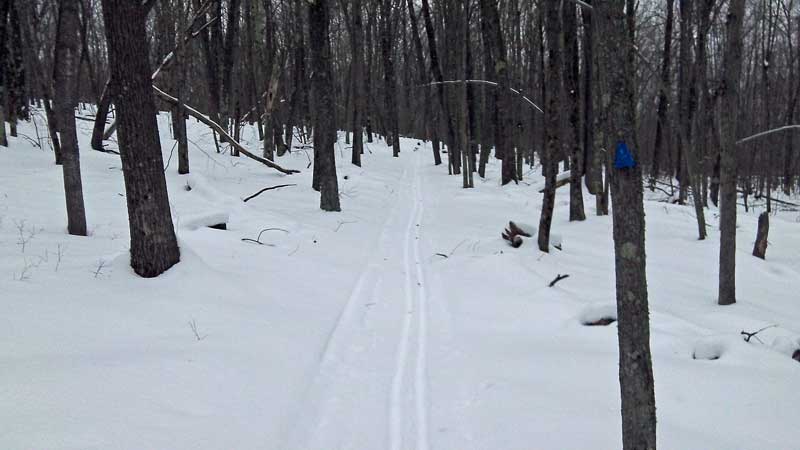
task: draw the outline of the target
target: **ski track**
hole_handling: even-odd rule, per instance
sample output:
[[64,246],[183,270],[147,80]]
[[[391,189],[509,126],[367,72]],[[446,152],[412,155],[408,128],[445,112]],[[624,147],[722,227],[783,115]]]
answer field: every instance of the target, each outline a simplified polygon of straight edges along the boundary
[[[383,403],[387,423],[385,445],[392,450],[429,450],[428,419],[428,305],[424,269],[420,251],[421,225],[424,211],[419,152],[406,151],[412,160],[401,178],[409,193],[399,195],[383,225],[374,251],[361,271],[350,294],[326,339],[319,358],[319,365],[293,418],[289,424],[286,449],[362,448],[359,426],[378,419],[368,416],[375,413],[375,403]],[[374,359],[384,353],[393,361],[392,368],[383,372],[380,362]],[[402,266],[392,267],[392,261],[383,254],[400,256],[399,243],[402,243]],[[404,228],[398,213],[401,208],[409,213]],[[382,400],[369,397],[376,391],[386,393]],[[371,306],[359,315],[357,307],[365,305]],[[405,274],[402,279],[394,273],[398,268]],[[392,298],[394,291],[402,289],[403,293]],[[390,325],[400,323],[399,331]],[[398,284],[393,291],[392,281]],[[360,381],[368,384],[356,386]]]
[[[404,449],[403,429],[403,395],[405,391],[405,375],[407,367],[412,324],[416,317],[416,354],[413,385],[416,440],[416,450],[425,450],[429,449],[427,426],[427,310],[419,246],[420,232],[423,209],[419,171],[419,157],[415,155],[414,168],[413,195],[412,199],[413,205],[406,229],[404,245],[405,301],[406,311],[398,350],[396,367],[392,383],[391,411],[390,416],[390,449],[395,450]],[[412,279],[412,272],[416,277],[416,290]]]

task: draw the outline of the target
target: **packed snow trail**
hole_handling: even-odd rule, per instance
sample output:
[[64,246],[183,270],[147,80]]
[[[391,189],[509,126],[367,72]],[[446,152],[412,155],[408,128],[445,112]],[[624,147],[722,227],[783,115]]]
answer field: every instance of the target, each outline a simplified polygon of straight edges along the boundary
[[423,207],[420,176],[421,152],[406,151],[398,162],[407,165],[399,182],[401,193],[395,201],[379,235],[375,248],[356,280],[353,289],[325,343],[319,362],[319,367],[299,407],[292,416],[286,449],[353,449],[376,448],[428,450],[427,347],[426,293],[419,244]]
[[[512,250],[498,235],[509,220],[535,221],[541,204],[542,176],[533,168],[519,185],[500,186],[500,162],[492,157],[474,189],[463,189],[459,180],[431,162],[431,144],[402,137],[400,158],[381,140],[365,145],[364,168],[351,165],[344,144],[336,153],[342,213],[322,213],[303,148],[283,156],[280,164],[303,172],[290,177],[295,186],[242,202],[247,195],[288,180],[256,162],[214,153],[214,139],[203,124],[186,122],[192,145],[192,174],[180,176],[170,162],[170,115],[159,115],[171,209],[181,248],[181,263],[155,279],[142,279],[130,271],[127,211],[118,155],[89,151],[80,155],[90,237],[66,235],[62,170],[52,163],[52,153],[23,137],[37,135],[33,122],[20,122],[20,136],[0,151],[0,398],[0,449],[161,449],[378,450],[453,449],[554,450],[621,447],[616,326],[585,327],[583,318],[616,310],[611,217],[595,217],[589,204],[585,222],[569,222],[569,189],[557,192],[553,226],[563,237],[563,250],[543,255],[532,242]],[[666,203],[663,194],[646,191],[648,279],[654,375],[658,403],[659,447],[681,449],[796,448],[800,393],[796,388],[800,365],[790,357],[800,346],[799,278],[800,215],[777,210],[770,220],[770,248],[766,261],[749,255],[761,206],[737,215],[737,305],[721,308],[716,303],[715,262],[720,252],[714,207],[710,208],[709,240],[696,241],[696,222],[690,207]],[[77,121],[82,148],[89,148],[92,122]],[[257,129],[247,125],[241,134],[249,148],[259,146]],[[210,217],[227,217],[227,231],[203,227]],[[751,342],[743,342],[739,332],[773,325]],[[285,230],[262,235],[263,246],[245,242],[267,226]],[[46,128],[43,111],[31,115],[39,130]],[[558,273],[571,276],[552,288],[547,285]]]

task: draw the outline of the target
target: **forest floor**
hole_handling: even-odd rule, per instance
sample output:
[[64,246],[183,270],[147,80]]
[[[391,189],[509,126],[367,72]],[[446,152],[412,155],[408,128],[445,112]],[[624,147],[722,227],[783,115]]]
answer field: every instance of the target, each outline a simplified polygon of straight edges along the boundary
[[[593,198],[585,194],[587,221],[568,222],[568,187],[558,191],[553,231],[562,237],[562,250],[542,254],[531,239],[515,250],[499,237],[508,220],[537,224],[543,183],[537,169],[527,171],[522,184],[499,187],[499,164],[492,158],[485,181],[475,176],[475,189],[461,189],[461,177],[447,176],[445,166],[433,167],[430,145],[404,138],[399,159],[382,143],[367,144],[362,169],[349,164],[349,148],[341,139],[336,151],[343,212],[322,213],[307,167],[312,150],[300,148],[277,161],[303,173],[287,177],[251,160],[216,153],[210,133],[192,120],[189,124],[191,175],[179,176],[166,114],[159,119],[172,210],[183,261],[156,279],[140,279],[129,269],[127,212],[119,156],[89,150],[90,122],[79,121],[84,191],[90,237],[67,236],[61,169],[53,164],[53,152],[34,147],[34,125],[22,123],[19,137],[0,153],[0,449],[260,449],[293,450],[384,449],[399,450],[604,449],[621,448],[616,326],[585,326],[581,323],[615,314],[614,259],[610,217],[595,217]],[[779,212],[771,218],[770,243],[765,262],[751,256],[758,210],[740,211],[737,248],[738,304],[717,307],[718,210],[708,209],[709,239],[698,242],[692,208],[658,201],[664,194],[649,194],[646,202],[648,273],[659,446],[664,449],[797,449],[800,418],[800,364],[790,356],[800,345],[800,212]],[[263,188],[280,184],[297,184],[263,193],[245,203],[241,200]],[[246,128],[242,138],[250,148],[258,149],[254,129]],[[739,333],[774,325],[746,343]],[[203,227],[227,216],[227,231]],[[547,285],[559,274],[570,275],[551,288]]]

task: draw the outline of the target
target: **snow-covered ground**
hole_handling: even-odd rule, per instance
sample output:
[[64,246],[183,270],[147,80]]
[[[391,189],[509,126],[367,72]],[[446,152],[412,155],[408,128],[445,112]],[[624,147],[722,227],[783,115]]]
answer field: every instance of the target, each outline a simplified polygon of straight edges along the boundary
[[[382,143],[369,144],[362,169],[349,165],[349,148],[340,140],[337,156],[343,213],[320,212],[304,149],[279,159],[279,163],[304,172],[286,177],[250,160],[216,153],[206,128],[190,121],[191,175],[178,176],[174,154],[166,173],[183,261],[158,279],[138,279],[127,266],[128,228],[119,157],[89,150],[90,122],[79,121],[89,237],[67,236],[61,172],[50,153],[19,137],[0,153],[0,449],[264,449],[287,450],[381,449],[499,450],[621,448],[616,327],[581,325],[614,313],[613,248],[610,217],[594,217],[593,200],[587,196],[587,222],[568,223],[568,189],[558,191],[553,231],[563,237],[563,251],[541,254],[532,241],[514,250],[499,237],[509,219],[537,224],[543,180],[532,170],[523,184],[499,187],[499,166],[492,158],[487,180],[476,179],[476,189],[461,190],[459,177],[447,177],[445,166],[433,167],[430,146],[404,138],[399,159]],[[750,256],[758,212],[740,213],[738,237],[738,304],[726,307],[716,306],[718,239],[716,209],[708,210],[710,239],[697,242],[692,207],[647,201],[648,274],[660,447],[666,449],[797,449],[800,432],[800,364],[790,356],[800,345],[800,212],[773,215],[766,262]],[[172,150],[167,115],[159,118],[165,162]],[[297,185],[269,191],[245,203],[241,199],[265,187],[288,182]],[[744,342],[739,333],[775,324],[750,342]],[[226,231],[201,226],[228,217]],[[244,140],[257,149],[254,129],[245,129]],[[33,138],[34,126],[22,123],[20,132]],[[570,275],[552,288],[547,286],[559,273]]]

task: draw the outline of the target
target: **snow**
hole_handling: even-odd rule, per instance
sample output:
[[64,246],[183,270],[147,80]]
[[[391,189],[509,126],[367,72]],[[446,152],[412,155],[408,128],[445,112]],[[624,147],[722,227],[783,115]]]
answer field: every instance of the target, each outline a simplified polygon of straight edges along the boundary
[[[537,223],[542,181],[533,170],[529,184],[499,186],[499,164],[491,158],[486,181],[476,177],[476,189],[463,190],[459,179],[432,165],[430,145],[404,138],[399,159],[381,141],[367,146],[362,169],[349,164],[349,149],[341,139],[336,151],[343,213],[320,212],[303,151],[280,158],[278,163],[303,172],[287,177],[250,160],[217,153],[207,128],[189,121],[191,175],[178,176],[174,157],[166,171],[171,204],[181,248],[181,263],[156,279],[141,279],[128,266],[128,226],[119,157],[89,150],[90,122],[78,121],[89,237],[67,236],[61,173],[50,153],[19,137],[0,150],[0,333],[0,449],[183,449],[258,448],[282,450],[379,449],[568,449],[621,447],[616,325],[586,327],[582,322],[615,313],[614,260],[610,217],[596,217],[588,194],[586,222],[568,222],[568,189],[558,189],[553,229],[567,244],[562,251],[540,253],[533,238],[514,250],[499,235],[510,219]],[[718,242],[717,209],[709,209],[709,239],[697,242],[692,207],[657,202],[655,195],[646,202],[649,300],[660,447],[670,449],[797,448],[800,364],[790,356],[800,345],[800,214],[784,211],[771,218],[770,245],[765,262],[750,256],[759,210],[739,214],[737,262],[738,304],[716,306]],[[165,162],[171,148],[168,116],[159,116]],[[269,185],[297,183],[295,187],[268,191],[244,204],[241,199]],[[258,148],[253,127],[242,132],[248,148]],[[773,324],[747,343],[739,332],[752,332]],[[204,226],[224,218],[227,231]],[[22,123],[19,132],[34,137],[33,125]],[[552,288],[547,286],[559,273],[570,275]],[[260,240],[273,246],[248,243],[267,227]]]

